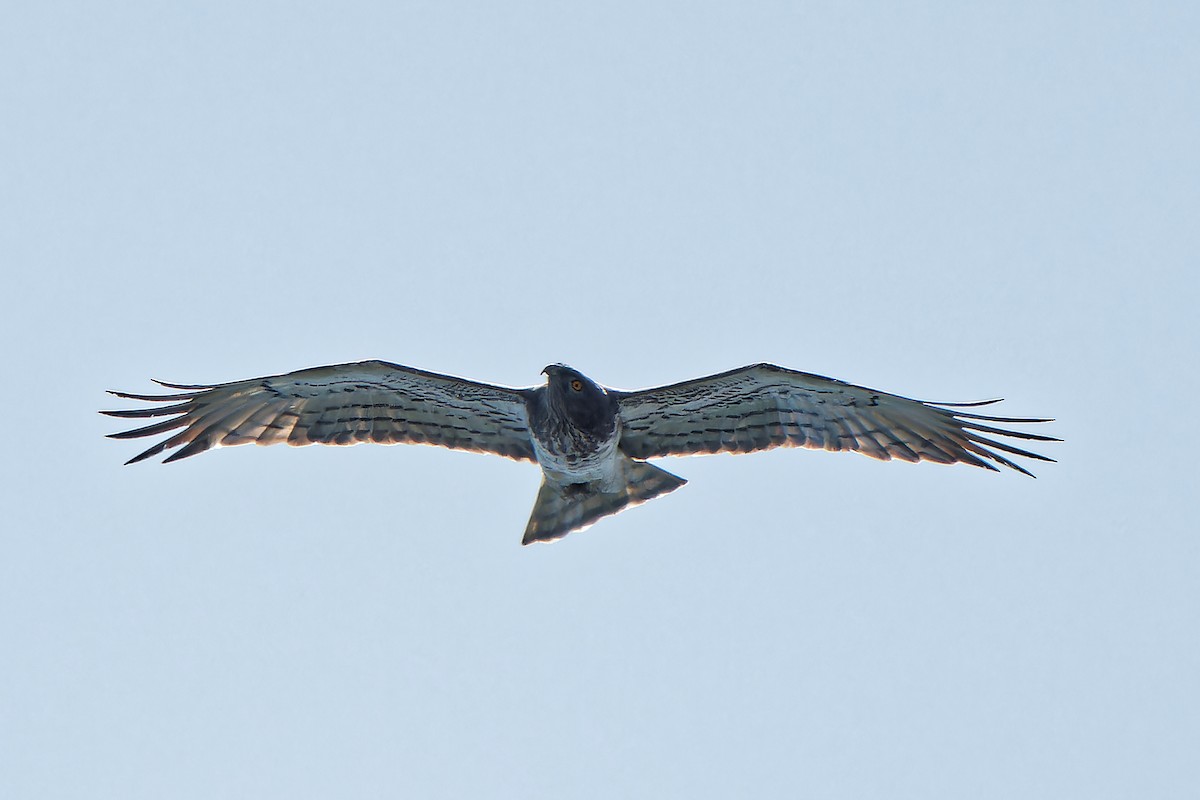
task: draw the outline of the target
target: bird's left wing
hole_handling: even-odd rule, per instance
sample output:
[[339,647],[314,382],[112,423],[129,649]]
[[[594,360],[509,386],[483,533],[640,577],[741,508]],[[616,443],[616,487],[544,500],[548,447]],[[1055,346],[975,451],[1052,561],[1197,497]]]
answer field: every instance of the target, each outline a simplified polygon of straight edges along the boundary
[[965,404],[927,403],[769,364],[760,364],[668,386],[632,392],[612,391],[618,399],[622,424],[621,451],[635,458],[727,452],[744,453],[783,445],[839,451],[856,451],[881,460],[899,459],[912,462],[964,463],[995,470],[994,462],[1029,475],[1029,471],[1005,457],[1003,453],[1045,461],[1053,460],[984,435],[1043,441],[1058,441],[1051,437],[1000,428],[983,423],[1037,423],[1051,420],[985,416],[960,410],[998,401]]
[[158,382],[179,393],[152,395],[110,392],[118,397],[167,404],[142,409],[101,412],[118,418],[172,417],[151,425],[110,435],[118,439],[152,436],[182,429],[126,462],[134,463],[172,448],[181,448],[164,460],[170,462],[216,447],[255,443],[265,445],[285,442],[291,445],[377,443],[420,443],[495,454],[519,460],[535,460],[525,408],[525,390],[490,385],[375,360],[307,369],[281,375],[215,385],[181,385]]

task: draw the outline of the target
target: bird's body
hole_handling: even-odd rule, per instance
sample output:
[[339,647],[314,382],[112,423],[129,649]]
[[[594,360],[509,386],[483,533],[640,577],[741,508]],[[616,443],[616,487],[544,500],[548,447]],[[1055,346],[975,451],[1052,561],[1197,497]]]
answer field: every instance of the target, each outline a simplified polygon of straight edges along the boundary
[[544,477],[523,542],[552,541],[610,514],[677,489],[687,481],[642,460],[650,457],[723,452],[742,453],[783,446],[857,451],[881,460],[960,462],[995,470],[993,462],[1030,474],[999,452],[1046,461],[1050,459],[979,434],[1048,441],[1051,437],[1000,428],[982,423],[1035,423],[1043,419],[992,417],[961,411],[962,407],[986,404],[929,404],[811,374],[760,364],[669,386],[631,392],[608,389],[561,363],[545,368],[546,385],[520,389],[490,385],[379,361],[364,361],[218,385],[160,384],[181,392],[167,395],[112,394],[171,405],[102,413],[125,418],[170,416],[166,421],[111,435],[115,438],[143,437],[183,429],[131,459],[129,464],[179,446],[167,461],[185,458],[212,447],[250,443],[275,444],[426,443],[538,462]]
[[[547,386],[533,391],[527,396],[526,405],[536,459],[546,475],[564,483],[611,482],[614,478],[620,424],[617,403],[604,389],[564,365],[551,365],[543,371],[548,377]],[[577,381],[582,385],[578,391],[570,389],[571,381]]]
[[620,452],[621,430],[620,405],[616,396],[575,370],[560,364],[546,367],[547,385],[530,391],[526,404],[535,455],[543,473],[543,483],[524,536],[524,543],[554,540],[634,504],[641,503],[682,486],[686,481],[655,466],[632,459]]

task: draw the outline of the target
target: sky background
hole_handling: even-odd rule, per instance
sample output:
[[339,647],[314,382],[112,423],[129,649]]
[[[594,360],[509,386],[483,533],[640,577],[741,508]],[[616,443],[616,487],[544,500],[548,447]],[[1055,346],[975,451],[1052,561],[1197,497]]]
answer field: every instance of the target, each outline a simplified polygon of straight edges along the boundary
[[[0,463],[0,796],[8,798],[542,797],[1193,798],[1200,789],[1200,550],[1196,527],[1196,426],[1200,226],[1200,13],[1192,3],[109,3],[45,2],[14,5],[0,30],[0,253],[3,269],[3,407],[10,422]],[[369,357],[516,386],[538,383],[543,365],[564,360],[606,385],[635,389],[767,360],[906,395],[945,401],[1006,397],[999,413],[1058,417],[1037,478],[795,450],[660,462],[689,486],[548,547],[518,545],[540,478],[532,465],[424,447],[231,448],[172,465],[120,466],[140,444],[103,439],[121,424],[94,412],[123,405],[103,390],[150,391],[149,378],[216,383]]]

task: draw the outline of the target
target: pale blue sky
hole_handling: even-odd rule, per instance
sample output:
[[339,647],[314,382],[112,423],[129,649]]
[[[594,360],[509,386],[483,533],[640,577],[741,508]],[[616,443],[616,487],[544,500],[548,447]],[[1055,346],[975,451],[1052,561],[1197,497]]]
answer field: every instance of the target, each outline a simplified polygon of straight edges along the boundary
[[[0,471],[0,796],[15,798],[595,797],[1020,798],[1194,797],[1200,782],[1200,559],[1195,512],[1200,174],[1200,13],[1189,3],[529,4],[40,3],[11,8],[0,31],[0,254],[5,270],[3,405],[11,421]],[[169,465],[121,466],[138,448],[107,440],[106,389],[149,390],[148,378],[210,383],[374,357],[517,386],[535,383],[544,364],[564,360],[613,387],[653,386],[764,359],[912,396],[961,401],[1004,395],[1008,414],[1058,416],[1052,463],[1024,476],[800,451],[663,462],[690,485],[552,546],[518,546],[539,479],[533,466],[430,448],[234,448]]]

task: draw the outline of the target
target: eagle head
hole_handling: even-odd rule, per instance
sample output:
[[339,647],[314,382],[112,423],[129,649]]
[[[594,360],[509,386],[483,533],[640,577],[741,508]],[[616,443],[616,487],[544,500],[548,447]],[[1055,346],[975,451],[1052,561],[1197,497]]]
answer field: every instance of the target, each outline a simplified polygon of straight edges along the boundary
[[609,432],[615,422],[616,412],[615,399],[607,393],[605,389],[578,371],[564,364],[553,364],[544,368],[543,373],[547,375],[547,398],[552,409],[567,418],[574,427],[592,433]]

